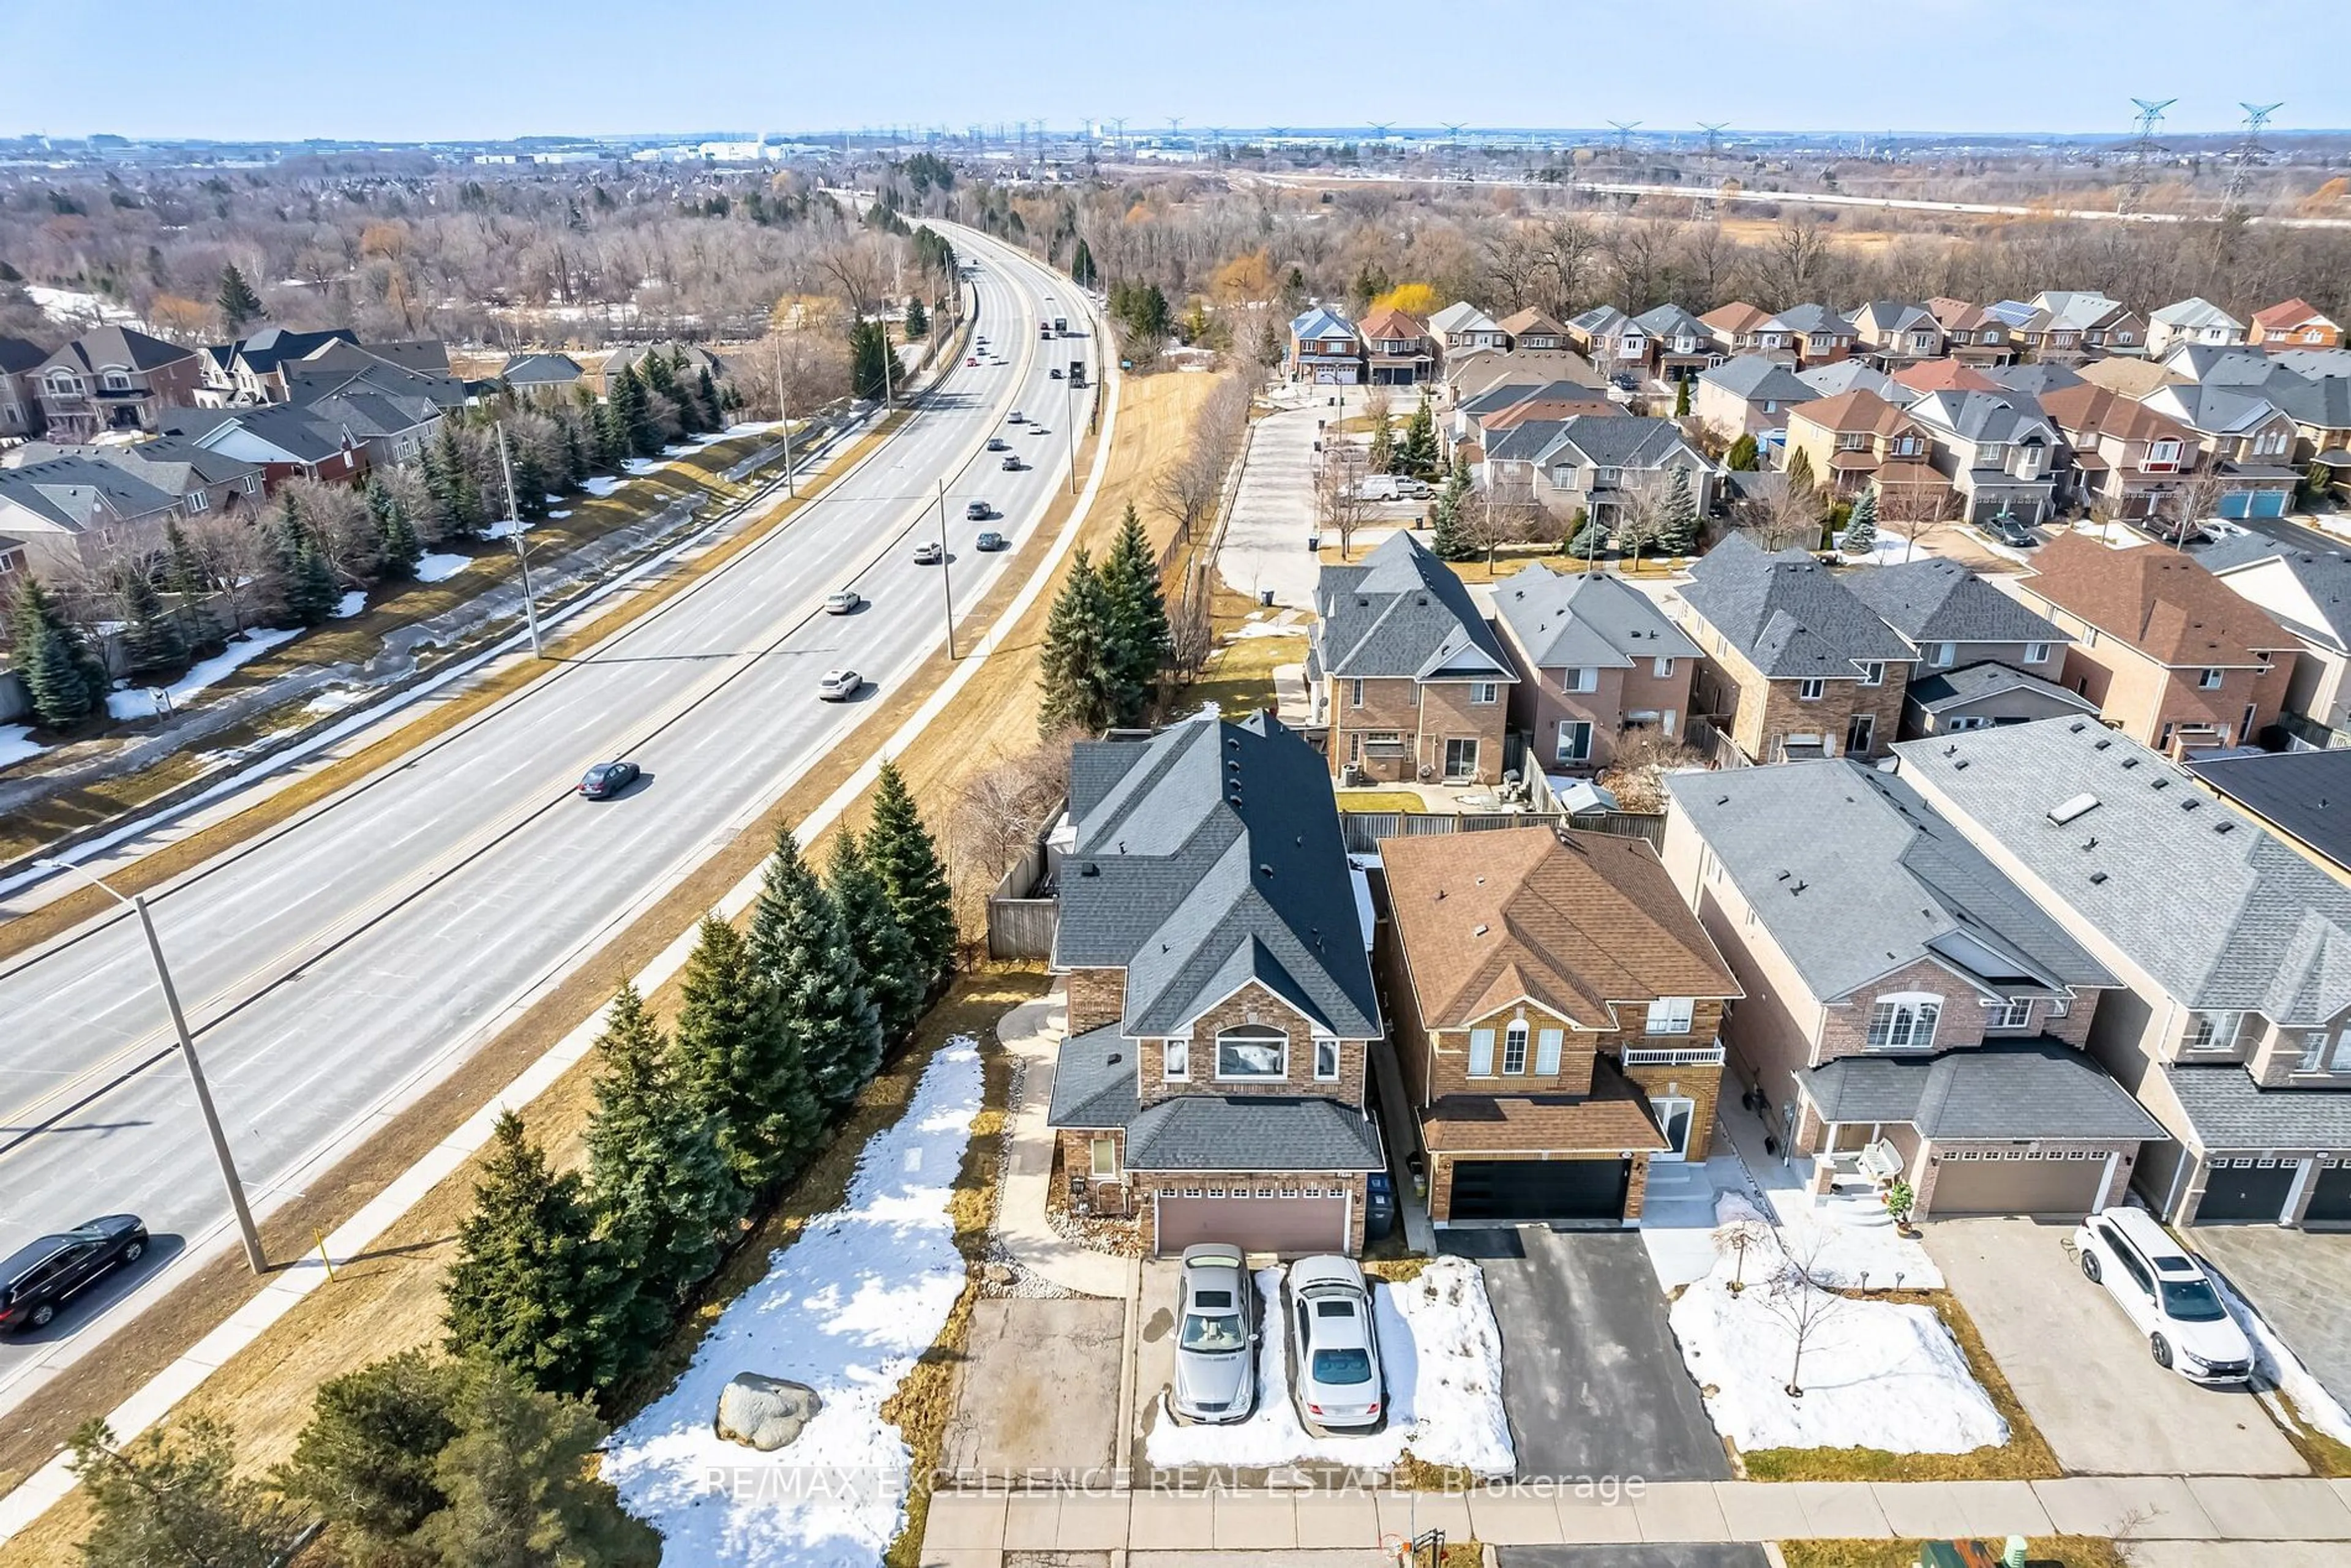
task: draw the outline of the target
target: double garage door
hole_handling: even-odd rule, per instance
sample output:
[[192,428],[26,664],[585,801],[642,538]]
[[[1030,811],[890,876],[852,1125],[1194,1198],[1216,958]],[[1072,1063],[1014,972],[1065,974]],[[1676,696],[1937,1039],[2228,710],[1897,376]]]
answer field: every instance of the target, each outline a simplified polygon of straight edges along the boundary
[[2103,1150],[2083,1156],[2070,1151],[2044,1155],[2038,1151],[1978,1150],[1949,1150],[1940,1154],[1929,1201],[1931,1215],[1938,1218],[1976,1215],[2085,1215],[2095,1206],[2106,1167]]
[[2299,1160],[2241,1156],[2215,1156],[2207,1165],[2205,1193],[2195,1209],[2195,1223],[2247,1222],[2278,1224],[2301,1164]]
[[2225,518],[2262,517],[2266,518],[2286,517],[2290,492],[2283,490],[2233,492],[2220,497],[2217,514]]
[[1176,1256],[1189,1245],[1209,1241],[1237,1246],[1246,1250],[1293,1256],[1347,1252],[1352,1225],[1351,1200],[1343,1191],[1326,1188],[1328,1195],[1260,1197],[1242,1192],[1196,1196],[1154,1195],[1155,1249],[1159,1256]]
[[1448,1217],[1450,1222],[1618,1222],[1623,1218],[1632,1169],[1631,1160],[1609,1158],[1584,1160],[1456,1161],[1453,1165]]

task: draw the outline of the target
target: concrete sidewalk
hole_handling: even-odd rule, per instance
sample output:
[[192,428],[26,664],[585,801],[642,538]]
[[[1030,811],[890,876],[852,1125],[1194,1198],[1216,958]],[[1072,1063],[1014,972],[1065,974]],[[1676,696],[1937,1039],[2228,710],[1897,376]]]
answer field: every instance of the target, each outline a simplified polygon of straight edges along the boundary
[[1137,1268],[1134,1260],[1085,1249],[1064,1239],[1050,1224],[1045,1214],[1056,1138],[1048,1122],[1058,1049],[1065,1032],[1066,997],[1059,993],[1014,1007],[998,1024],[998,1035],[1005,1049],[1025,1063],[1021,1103],[1014,1110],[994,1236],[1021,1268],[1076,1294],[1126,1300],[1131,1295]]
[[[1763,1542],[1809,1538],[1902,1539],[2071,1534],[2147,1542],[2351,1542],[2351,1482],[2283,1478],[2113,1477],[2028,1481],[1898,1483],[1625,1482],[1616,1502],[1598,1501],[1589,1482],[1527,1483],[1464,1494],[1401,1491],[1277,1492],[941,1493],[933,1498],[921,1562],[927,1568],[1000,1568],[1007,1552],[1187,1550],[1299,1552],[1375,1550],[1384,1539],[1440,1528],[1449,1537],[1500,1546],[1635,1542]],[[2351,1548],[2326,1548],[2338,1560]]]

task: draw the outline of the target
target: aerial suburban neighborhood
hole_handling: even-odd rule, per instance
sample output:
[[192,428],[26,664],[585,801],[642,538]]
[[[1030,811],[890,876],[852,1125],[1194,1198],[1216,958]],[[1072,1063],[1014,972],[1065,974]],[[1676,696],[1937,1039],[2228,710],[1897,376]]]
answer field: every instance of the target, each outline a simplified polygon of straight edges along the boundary
[[1024,31],[919,0],[870,18],[718,5],[684,29],[592,1],[458,17],[493,74],[419,17],[324,14],[261,34],[129,5],[0,20],[23,94],[0,113],[0,1568],[2317,1568],[2351,1561],[2351,122],[2331,12],[2300,0],[2241,17],[1956,0],[1926,22],[1729,5],[1534,19],[1568,69],[1510,71],[1531,18],[1484,0],[1430,16],[1045,8]]

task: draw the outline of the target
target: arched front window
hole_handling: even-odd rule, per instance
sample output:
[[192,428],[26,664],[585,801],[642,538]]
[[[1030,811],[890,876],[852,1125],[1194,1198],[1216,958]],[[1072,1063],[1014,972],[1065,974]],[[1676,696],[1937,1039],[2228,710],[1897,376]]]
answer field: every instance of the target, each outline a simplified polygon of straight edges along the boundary
[[1221,1081],[1277,1081],[1287,1077],[1287,1037],[1280,1029],[1259,1025],[1244,1025],[1220,1032],[1217,1038],[1216,1078]]
[[1907,993],[1881,997],[1874,1003],[1867,1033],[1867,1045],[1871,1050],[1911,1051],[1931,1049],[1944,999],[1938,994]]

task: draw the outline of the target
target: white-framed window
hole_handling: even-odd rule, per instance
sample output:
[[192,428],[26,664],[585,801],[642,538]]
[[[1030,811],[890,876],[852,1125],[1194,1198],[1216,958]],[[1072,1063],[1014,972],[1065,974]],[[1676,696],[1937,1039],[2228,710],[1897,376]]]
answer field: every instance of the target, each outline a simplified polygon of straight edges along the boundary
[[1359,678],[1351,680],[1351,706],[1358,708],[1364,706],[1364,681]]
[[1819,699],[1824,695],[1825,682],[1823,678],[1813,677],[1800,681],[1798,694],[1801,700],[1811,701]]
[[1474,706],[1491,706],[1498,701],[1499,683],[1493,682],[1471,682],[1469,701]]
[[2223,671],[2219,668],[2205,668],[2199,673],[2198,685],[2199,689],[2209,690],[2220,688],[2223,682]]
[[2257,455],[2275,455],[2284,451],[2287,438],[2283,432],[2271,432],[2261,435],[2255,440],[2254,450]]
[[[1535,1071],[1538,1075],[1555,1076],[1560,1072],[1564,1032],[1562,1029],[1547,1027],[1537,1030]],[[2351,1039],[2351,1031],[2346,1031],[2346,1039]]]
[[1181,1039],[1169,1039],[1163,1043],[1163,1077],[1169,1082],[1188,1081],[1189,1040]]
[[109,371],[103,373],[101,380],[105,390],[116,392],[125,392],[131,390],[131,382],[127,375],[118,371]]
[[199,488],[187,492],[183,497],[183,506],[186,512],[191,516],[207,511],[210,504],[208,493]]
[[1288,1077],[1288,1038],[1281,1030],[1267,1026],[1245,1025],[1217,1035],[1215,1076],[1219,1081],[1277,1081]]
[[1529,1027],[1524,1020],[1514,1020],[1504,1030],[1501,1071],[1506,1075],[1517,1076],[1525,1073],[1530,1033]]
[[1597,690],[1597,669],[1590,667],[1570,667],[1562,670],[1561,675],[1561,690],[1572,694],[1588,694]]
[[2181,443],[2175,439],[2165,439],[2152,442],[2148,447],[2146,466],[2150,469],[2167,469],[2176,466],[2179,458]]
[[1492,1028],[1479,1028],[1470,1030],[1468,1065],[1468,1075],[1473,1077],[1491,1077],[1494,1073],[1494,1054],[1496,1032]]
[[1673,657],[1660,656],[1653,659],[1653,675],[1656,678],[1667,678],[1674,675],[1677,662]]
[[1590,721],[1575,720],[1563,720],[1559,722],[1555,760],[1562,762],[1578,762],[1589,760],[1594,727]]
[[1931,662],[1936,668],[1947,668],[1956,661],[1957,643],[1947,641],[1936,644]]
[[1650,1002],[1646,1014],[1645,1033],[1652,1035],[1682,1035],[1691,1032],[1694,1010],[1694,998],[1658,997]]
[[2028,664],[2044,664],[2050,657],[2052,649],[2051,644],[2044,643],[2034,643],[2026,644],[2022,661]]
[[2302,1052],[2295,1070],[2304,1072],[2316,1072],[2325,1066],[2329,1038],[2324,1030],[2314,1030],[2304,1033]]
[[1118,1140],[1113,1134],[1094,1134],[1089,1142],[1091,1169],[1092,1176],[1098,1179],[1115,1179],[1119,1174]]
[[1904,1051],[1930,1049],[1944,1000],[1938,995],[1904,993],[1878,998],[1873,1008],[1866,1037],[1867,1046],[1873,1050]]
[[1598,486],[1613,486],[1619,482],[1621,471],[1615,466],[1595,466],[1594,475],[1594,483]]
[[1336,1081],[1340,1077],[1341,1046],[1336,1039],[1318,1039],[1314,1041],[1315,1056],[1315,1080],[1325,1082]]
[[1881,662],[1873,661],[1863,664],[1861,684],[1865,686],[1880,686],[1885,680],[1886,665]]
[[2007,998],[1994,1008],[1987,1020],[1987,1028],[1997,1030],[2021,1030],[2030,1026],[2032,1005],[2031,998]]
[[2241,1014],[2236,1011],[2200,1011],[2191,1014],[2183,1040],[2183,1049],[2189,1051],[2224,1050],[2234,1046],[2240,1029]]

